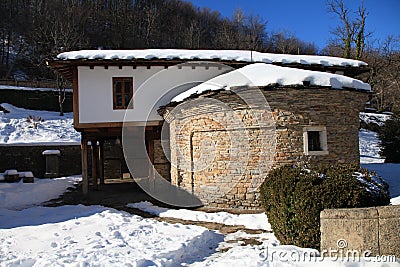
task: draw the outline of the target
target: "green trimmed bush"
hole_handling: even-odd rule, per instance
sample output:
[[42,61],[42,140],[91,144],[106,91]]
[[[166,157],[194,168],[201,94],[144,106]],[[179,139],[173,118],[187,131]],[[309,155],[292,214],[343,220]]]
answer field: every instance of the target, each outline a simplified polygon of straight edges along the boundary
[[379,154],[385,158],[385,162],[390,163],[400,163],[400,114],[395,114],[389,119],[385,122],[384,126],[380,129],[379,134],[382,149]]
[[294,166],[284,166],[271,171],[260,188],[261,200],[275,235],[282,244],[288,244],[319,249],[320,243],[320,213],[323,209],[334,208],[343,208],[364,207],[388,205],[390,200],[387,184],[373,173],[354,165],[337,165],[335,166],[319,166],[312,170]]

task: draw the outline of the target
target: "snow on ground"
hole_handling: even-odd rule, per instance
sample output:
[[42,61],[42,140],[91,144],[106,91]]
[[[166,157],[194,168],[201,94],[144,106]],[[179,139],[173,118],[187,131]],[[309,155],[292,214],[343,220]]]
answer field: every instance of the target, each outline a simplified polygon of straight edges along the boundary
[[362,167],[366,168],[371,171],[374,171],[386,181],[389,185],[389,189],[391,197],[392,197],[391,202],[393,204],[400,204],[400,164],[396,164],[384,163],[384,159],[380,157],[379,153],[380,147],[378,134],[372,131],[362,129],[359,133],[360,160]]
[[375,124],[379,126],[383,126],[385,121],[391,117],[391,115],[378,113],[372,113],[360,112],[359,116],[361,120],[365,122],[367,124]]
[[[0,266],[230,266],[318,266],[322,265],[333,266],[348,266],[349,262],[319,258],[316,250],[292,246],[280,245],[273,233],[250,234],[240,231],[226,235],[198,226],[166,223],[151,219],[147,219],[121,211],[100,206],[85,206],[81,205],[53,207],[45,207],[37,206],[19,210],[13,205],[5,205],[0,211]],[[60,183],[58,179],[36,180],[24,198],[31,200],[31,204],[37,204],[54,197],[74,183],[76,178],[64,178],[72,183]],[[223,223],[231,221],[235,216],[228,213],[214,213],[196,212],[196,220],[206,220],[210,218],[216,218]],[[11,192],[20,192],[21,183],[1,184],[4,193]],[[360,262],[351,262],[351,266],[400,266],[396,263],[381,265],[371,264],[361,258]],[[143,206],[158,213],[173,214],[177,211],[160,208],[147,204]],[[264,229],[267,222],[265,216],[255,216],[251,225],[261,225]],[[176,214],[192,216],[190,211],[178,210]],[[252,238],[253,244],[245,243]],[[14,201],[22,203],[17,197]],[[42,194],[48,195],[46,200]],[[51,183],[55,185],[45,187]]]
[[[199,262],[196,262],[190,265],[195,267],[212,266],[224,266],[228,267],[237,266],[280,266],[309,266],[309,262],[295,259],[295,257],[314,256],[308,261],[318,261],[319,252],[313,249],[301,248],[294,246],[284,245],[280,245],[273,234],[247,234],[241,231],[239,231],[225,236],[224,242],[221,242],[218,248],[218,252],[206,258]],[[253,238],[261,243],[260,245],[244,245],[245,239]],[[332,266],[341,266],[336,264]],[[324,261],[324,265],[326,265],[326,261]],[[353,265],[356,267],[359,265]]]
[[85,206],[81,205],[73,206],[47,207],[35,206],[58,196],[78,181],[81,177],[68,177],[55,179],[36,179],[34,184],[12,183],[0,183],[0,244],[0,266],[140,266],[179,266],[181,262],[190,263],[197,261],[214,253],[219,243],[223,241],[223,235],[202,227],[178,224],[170,224],[99,206]]
[[33,183],[23,183],[23,181],[16,183],[0,183],[0,209],[21,209],[38,205],[44,202],[57,197],[64,193],[67,188],[74,186],[77,182],[81,180],[81,176],[70,176],[72,177],[67,177],[51,179],[35,179]]
[[33,208],[24,211],[25,215],[32,217],[43,216],[42,221],[36,225],[18,227],[0,230],[0,241],[2,245],[0,249],[0,265],[9,266],[143,266],[180,266],[180,263],[191,263],[206,257],[215,252],[215,248],[223,239],[222,235],[202,227],[178,224],[170,224],[154,220],[99,206],[65,206],[54,208]]
[[[63,143],[80,142],[80,134],[73,127],[73,113],[67,113],[63,116],[59,116],[58,112],[31,110],[16,107],[6,103],[2,103],[1,106],[11,112],[7,113],[0,112],[0,144],[32,143]],[[34,117],[34,120],[28,121],[29,116]],[[39,121],[38,117],[39,117],[44,121]]]
[[145,201],[143,202],[135,203],[131,203],[126,206],[132,208],[136,208],[159,217],[168,217],[181,219],[194,221],[198,221],[219,223],[227,225],[244,225],[248,229],[261,229],[271,231],[271,226],[268,222],[267,216],[263,213],[257,214],[233,214],[225,212],[207,213],[205,212],[181,209],[176,210],[164,208],[156,206],[149,202]]
[[379,153],[380,147],[378,134],[376,132],[368,130],[362,129],[359,132],[359,142],[360,156],[360,160],[361,164],[378,163],[383,163],[384,159],[380,157]]
[[388,163],[382,164],[372,163],[374,164],[362,164],[363,167],[366,168],[371,171],[374,171],[380,176],[389,184],[389,188],[390,194],[392,198],[399,197],[400,195],[400,164],[392,164]]

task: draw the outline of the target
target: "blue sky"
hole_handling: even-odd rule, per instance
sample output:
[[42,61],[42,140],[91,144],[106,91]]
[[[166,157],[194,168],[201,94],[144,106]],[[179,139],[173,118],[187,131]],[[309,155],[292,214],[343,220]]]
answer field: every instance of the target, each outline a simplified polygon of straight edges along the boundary
[[[207,7],[213,10],[217,10],[225,17],[231,17],[235,9],[241,8],[248,14],[260,15],[263,19],[267,21],[267,31],[282,30],[288,30],[304,41],[313,42],[320,48],[324,47],[332,36],[330,32],[338,23],[338,18],[332,14],[327,12],[327,7],[324,0],[231,0],[227,1],[219,0],[187,0],[199,7]],[[373,32],[373,37],[377,39],[385,39],[389,34],[400,35],[400,0],[364,0],[364,4],[369,14],[367,18],[367,30]],[[346,6],[355,11],[356,11],[362,0],[343,0]]]

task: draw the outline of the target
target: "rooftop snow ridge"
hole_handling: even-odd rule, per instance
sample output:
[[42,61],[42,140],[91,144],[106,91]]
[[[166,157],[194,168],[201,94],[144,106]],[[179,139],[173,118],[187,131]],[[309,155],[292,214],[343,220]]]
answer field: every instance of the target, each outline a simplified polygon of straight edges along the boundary
[[306,81],[307,86],[313,86],[330,87],[333,89],[344,89],[349,88],[369,92],[371,89],[370,85],[359,80],[341,75],[328,73],[277,66],[269,64],[259,63],[254,63],[211,79],[188,90],[174,97],[171,101],[179,102],[193,95],[197,95],[210,90],[220,90],[222,89],[229,90],[234,87],[248,86],[253,87],[264,87],[272,85],[289,86],[299,85],[303,87]]
[[141,50],[85,50],[66,52],[62,53],[57,56],[57,60],[133,60],[138,59],[153,60],[155,59],[170,60],[178,59],[183,60],[216,60],[227,61],[248,62],[277,63],[283,64],[320,65],[324,66],[363,67],[367,66],[367,63],[357,60],[326,56],[306,55],[298,55],[263,53],[255,51],[243,50],[208,50],[162,49],[145,49]]

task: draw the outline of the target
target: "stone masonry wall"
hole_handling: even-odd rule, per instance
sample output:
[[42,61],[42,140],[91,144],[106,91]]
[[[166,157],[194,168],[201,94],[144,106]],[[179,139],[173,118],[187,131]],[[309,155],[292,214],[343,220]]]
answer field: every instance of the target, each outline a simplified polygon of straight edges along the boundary
[[[282,88],[271,90],[263,90],[262,92],[269,105],[270,111],[258,99],[254,99],[251,110],[244,101],[231,91],[212,92],[201,97],[183,102],[174,109],[170,108],[164,117],[170,122],[171,162],[171,182],[198,196],[205,205],[222,208],[235,208],[256,209],[260,207],[258,188],[272,167],[288,164],[355,163],[359,164],[358,137],[359,120],[358,115],[368,95],[359,92],[321,88],[305,89]],[[328,154],[315,156],[304,155],[303,130],[305,126],[326,126]],[[249,102],[252,98],[260,98],[253,90],[257,89],[244,88],[240,93]]]
[[0,145],[0,154],[2,159],[0,162],[0,172],[3,172],[8,169],[16,169],[19,171],[32,171],[35,177],[42,178],[46,171],[46,159],[42,152],[46,150],[60,150],[59,165],[60,176],[64,176],[81,174],[81,152],[80,145],[27,145]]
[[[359,165],[359,144],[358,139],[359,125],[359,113],[363,108],[368,95],[361,92],[326,89],[282,89],[273,91],[266,91],[265,95],[270,105],[276,121],[277,143],[276,156],[275,161],[277,165],[291,164],[299,162],[310,164],[355,163]],[[303,140],[303,128],[306,126],[325,126],[327,130],[327,143],[329,155],[307,156],[304,155]]]
[[162,177],[169,181],[171,181],[171,168],[170,163],[166,156],[165,155],[163,148],[161,144],[161,140],[154,140],[154,163],[153,163],[156,170]]
[[400,259],[400,205],[350,209],[329,209],[321,212],[321,251],[325,251],[328,253],[333,250],[340,251],[345,255],[373,256],[382,255],[394,255]]

